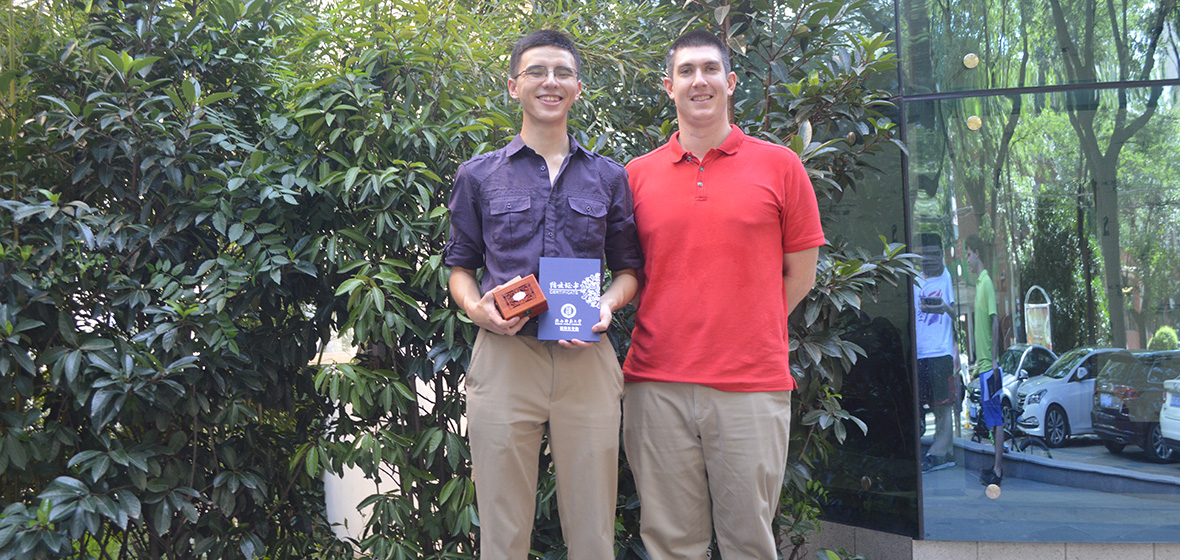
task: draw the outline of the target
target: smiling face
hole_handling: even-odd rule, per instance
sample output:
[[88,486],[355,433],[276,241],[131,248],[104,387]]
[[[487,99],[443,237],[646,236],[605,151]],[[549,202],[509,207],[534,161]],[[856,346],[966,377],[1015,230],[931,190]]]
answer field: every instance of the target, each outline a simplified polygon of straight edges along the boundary
[[[559,69],[576,69],[577,65],[573,54],[567,50],[552,46],[543,46],[529,49],[522,54],[518,68],[519,76],[509,77],[508,86],[509,92],[512,97],[519,100],[524,114],[524,126],[556,126],[565,127],[568,112],[574,102],[580,95],[582,85],[575,72],[572,78],[558,79],[558,75],[565,74]],[[529,69],[538,70],[536,75],[545,74],[543,78],[531,77]]]
[[725,71],[720,51],[714,46],[693,46],[678,49],[673,56],[670,76],[663,78],[666,92],[676,105],[678,118],[682,127],[710,128],[728,124],[728,101],[736,86],[736,74]]

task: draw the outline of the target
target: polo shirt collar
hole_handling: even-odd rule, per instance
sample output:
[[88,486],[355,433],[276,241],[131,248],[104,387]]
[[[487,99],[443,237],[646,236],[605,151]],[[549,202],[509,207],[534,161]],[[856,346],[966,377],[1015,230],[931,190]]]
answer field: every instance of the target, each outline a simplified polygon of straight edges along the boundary
[[[508,158],[513,158],[522,150],[528,147],[522,138],[518,133],[506,147],[506,154]],[[576,140],[573,136],[567,133],[570,147],[570,154],[571,156],[578,152],[582,152],[586,150]]]
[[[727,155],[732,155],[736,154],[746,137],[741,128],[734,124],[731,124],[731,132],[723,143],[715,149],[716,149]],[[668,143],[669,151],[669,156],[672,162],[676,163],[684,160],[688,153],[681,145],[679,141],[680,130],[673,134]]]

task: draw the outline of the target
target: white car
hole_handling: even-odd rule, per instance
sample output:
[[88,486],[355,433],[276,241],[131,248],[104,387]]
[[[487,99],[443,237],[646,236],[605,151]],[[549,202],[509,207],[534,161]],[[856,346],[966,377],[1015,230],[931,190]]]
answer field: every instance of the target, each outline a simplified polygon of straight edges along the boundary
[[[1001,407],[1006,429],[1011,430],[1014,426],[1015,417],[1011,414],[1012,404],[1016,399],[1014,392],[1018,385],[1020,372],[1024,371],[1029,379],[1043,375],[1057,360],[1057,356],[1050,350],[1042,346],[1019,343],[1011,346],[1002,352],[996,363],[1003,373],[1002,382],[1003,393]],[[974,424],[983,422],[981,415],[980,383],[978,378],[969,381],[967,392],[969,420]],[[961,363],[967,363],[965,357]],[[961,368],[964,372],[969,368]]]
[[1165,443],[1176,453],[1180,453],[1180,378],[1164,381],[1164,400],[1159,419],[1160,432]]
[[1096,377],[1110,355],[1120,349],[1083,347],[1069,351],[1059,358],[1042,376],[1030,379],[1020,386],[1017,396],[1017,407],[1023,409],[1017,421],[1019,428],[1027,434],[1041,437],[1050,448],[1060,446],[1069,436],[1092,433],[1091,411]]

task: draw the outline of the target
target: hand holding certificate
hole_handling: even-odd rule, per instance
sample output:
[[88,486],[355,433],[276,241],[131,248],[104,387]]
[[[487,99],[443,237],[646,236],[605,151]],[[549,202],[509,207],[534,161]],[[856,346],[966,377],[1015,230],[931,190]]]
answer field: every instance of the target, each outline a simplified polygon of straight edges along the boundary
[[593,327],[602,320],[600,301],[602,292],[601,261],[596,259],[556,258],[542,257],[540,261],[540,286],[549,304],[548,310],[539,316],[538,340],[552,340],[596,342],[601,341],[601,334],[593,331]]

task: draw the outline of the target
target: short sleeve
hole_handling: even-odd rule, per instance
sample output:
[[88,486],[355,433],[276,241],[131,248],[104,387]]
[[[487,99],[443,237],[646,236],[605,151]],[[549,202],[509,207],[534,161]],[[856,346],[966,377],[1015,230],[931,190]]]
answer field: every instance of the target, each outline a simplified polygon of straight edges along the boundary
[[785,162],[783,204],[780,215],[783,245],[782,249],[784,254],[793,253],[820,246],[826,242],[820,219],[817,201],[814,190],[805,168],[792,150],[781,148],[787,152],[784,156]]

